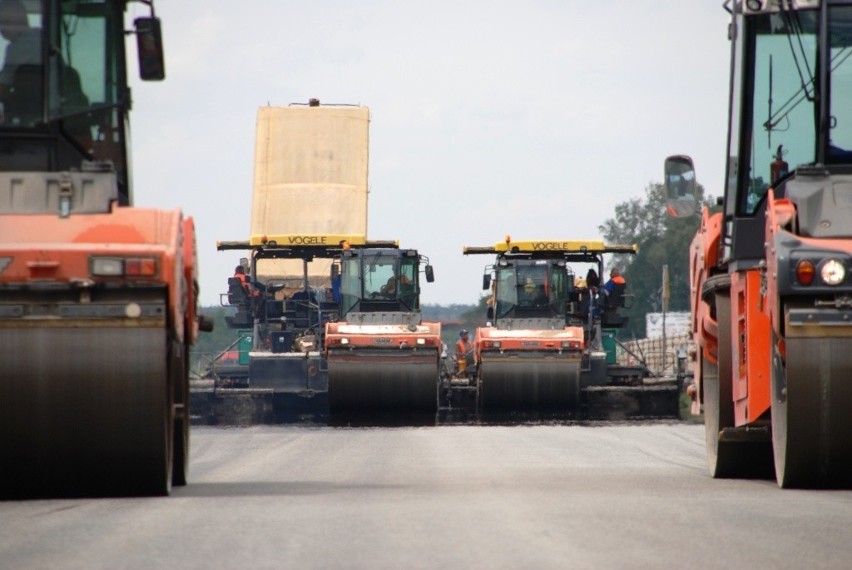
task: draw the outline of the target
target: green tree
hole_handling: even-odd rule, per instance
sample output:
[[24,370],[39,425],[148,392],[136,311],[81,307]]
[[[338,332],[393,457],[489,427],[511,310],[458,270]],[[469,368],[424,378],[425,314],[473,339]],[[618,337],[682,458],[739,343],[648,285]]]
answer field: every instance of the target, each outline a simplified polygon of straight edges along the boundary
[[482,296],[476,305],[462,304],[454,304],[449,306],[425,305],[422,308],[423,320],[428,321],[442,321],[442,339],[451,348],[458,338],[458,334],[461,329],[471,330],[471,336],[476,328],[484,325],[486,321],[487,298]]
[[[628,294],[633,294],[633,306],[623,311],[630,319],[623,333],[641,338],[645,336],[645,315],[649,312],[658,312],[662,310],[662,267],[667,264],[669,269],[670,300],[668,311],[689,311],[689,246],[700,224],[700,217],[674,218],[666,214],[664,186],[659,183],[650,183],[646,189],[644,197],[631,199],[616,206],[614,217],[607,220],[598,228],[607,243],[638,244],[638,253],[634,255],[616,255],[609,266],[619,268],[627,281]],[[704,190],[699,184],[699,194],[706,205],[711,203],[703,200]]]

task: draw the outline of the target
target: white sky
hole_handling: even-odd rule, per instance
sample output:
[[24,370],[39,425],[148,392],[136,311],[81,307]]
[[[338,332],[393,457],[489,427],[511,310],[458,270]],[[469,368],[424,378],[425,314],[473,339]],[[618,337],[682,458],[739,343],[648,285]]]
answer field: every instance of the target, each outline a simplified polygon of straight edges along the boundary
[[217,304],[241,252],[216,252],[216,240],[247,240],[249,231],[256,108],[306,101],[313,96],[327,103],[359,103],[371,109],[369,238],[397,240],[431,258],[437,282],[424,285],[421,303],[475,303],[480,295],[481,275],[488,256],[462,256],[462,245],[492,245],[508,234],[515,239],[599,239],[598,225],[613,216],[615,204],[643,195],[649,182],[661,182],[664,157],[685,152],[695,159],[698,179],[712,195],[720,195],[724,172],[729,52],[726,14],[720,1],[648,0],[405,1],[157,0],[155,9],[163,24],[167,79],[163,83],[133,81],[132,142],[136,206],[179,208],[196,219],[203,305]]

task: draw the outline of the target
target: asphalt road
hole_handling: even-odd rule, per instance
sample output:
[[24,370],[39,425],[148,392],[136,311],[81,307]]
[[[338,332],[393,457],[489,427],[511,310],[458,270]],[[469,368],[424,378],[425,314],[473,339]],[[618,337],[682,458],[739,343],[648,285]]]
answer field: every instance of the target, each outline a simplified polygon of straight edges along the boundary
[[681,424],[638,424],[594,426],[455,426],[412,428],[316,428],[304,427],[194,428],[190,484],[166,498],[0,502],[0,568],[395,568],[850,568],[852,556],[852,491],[780,491],[774,481],[729,481],[709,479],[705,469],[702,426]]

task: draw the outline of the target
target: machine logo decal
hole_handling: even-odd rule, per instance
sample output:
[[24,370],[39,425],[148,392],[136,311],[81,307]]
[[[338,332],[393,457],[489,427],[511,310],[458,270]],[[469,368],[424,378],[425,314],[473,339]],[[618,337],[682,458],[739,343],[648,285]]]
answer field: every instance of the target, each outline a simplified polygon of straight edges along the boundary
[[287,238],[287,240],[289,245],[303,245],[307,244],[312,245],[326,245],[327,241],[325,236],[291,236]]

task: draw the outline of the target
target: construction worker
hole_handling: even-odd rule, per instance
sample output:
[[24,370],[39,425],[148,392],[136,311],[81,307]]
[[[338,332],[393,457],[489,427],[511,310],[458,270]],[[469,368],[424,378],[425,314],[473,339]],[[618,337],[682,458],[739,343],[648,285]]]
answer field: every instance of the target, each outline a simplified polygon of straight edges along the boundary
[[465,371],[467,367],[473,365],[474,361],[474,348],[473,344],[469,339],[469,334],[467,330],[462,329],[459,334],[459,339],[456,344],[455,351],[455,358],[458,365],[458,370],[460,373]]
[[264,314],[266,305],[265,294],[266,287],[262,284],[249,278],[245,273],[245,269],[242,265],[238,265],[235,269],[234,278],[239,279],[243,288],[248,296],[251,300],[251,304],[255,317],[259,318]]
[[604,288],[607,295],[610,295],[617,285],[625,285],[626,283],[625,279],[621,276],[620,272],[617,268],[613,268],[610,273],[610,279],[605,283]]
[[536,284],[531,277],[526,277],[523,285],[519,292],[519,304],[526,306],[532,306],[535,300],[537,287]]
[[600,279],[596,271],[592,268],[590,268],[587,273],[585,280],[586,285],[593,293],[597,291],[600,283]]
[[[397,278],[395,274],[394,276],[390,277],[384,286],[381,287],[380,293],[387,296],[391,296],[396,293],[397,283]],[[407,286],[412,284],[411,279],[407,275],[403,274],[399,276],[399,280],[402,286]]]
[[626,283],[625,279],[621,275],[619,269],[613,268],[610,273],[610,279],[606,282],[602,288],[602,294],[600,300],[601,305],[600,309],[606,312],[615,311],[618,307],[623,306],[623,296]]

